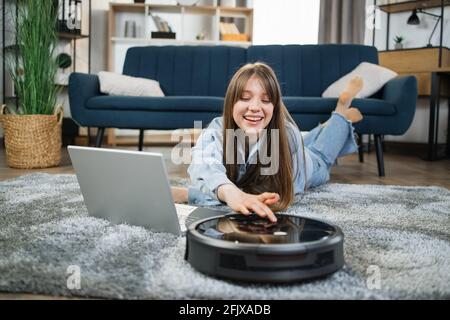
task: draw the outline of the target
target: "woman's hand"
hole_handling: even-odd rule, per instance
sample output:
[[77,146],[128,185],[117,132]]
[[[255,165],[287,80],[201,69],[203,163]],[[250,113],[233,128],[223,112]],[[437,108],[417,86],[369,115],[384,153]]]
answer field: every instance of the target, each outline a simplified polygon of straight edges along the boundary
[[277,221],[275,215],[269,207],[279,201],[280,197],[277,193],[270,193],[266,192],[258,195],[249,194],[242,191],[233,184],[226,184],[220,186],[218,189],[218,195],[219,199],[227,203],[230,208],[235,211],[245,215],[249,215],[253,212],[261,217],[266,218],[273,222]]

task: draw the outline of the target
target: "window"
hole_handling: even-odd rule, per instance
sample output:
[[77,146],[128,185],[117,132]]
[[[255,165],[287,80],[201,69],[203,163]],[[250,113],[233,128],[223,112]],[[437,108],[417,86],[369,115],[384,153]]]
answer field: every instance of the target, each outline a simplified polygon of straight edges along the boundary
[[254,9],[253,44],[317,44],[318,40],[318,36],[320,1],[302,0],[285,0],[279,2],[268,0],[254,0],[253,5]]

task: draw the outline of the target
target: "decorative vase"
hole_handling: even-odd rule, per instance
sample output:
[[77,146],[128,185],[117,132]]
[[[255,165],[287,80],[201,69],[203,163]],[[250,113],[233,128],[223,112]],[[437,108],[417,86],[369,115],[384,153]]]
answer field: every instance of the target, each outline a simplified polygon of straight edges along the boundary
[[63,118],[63,111],[61,107],[56,108],[53,115],[42,115],[38,114],[32,115],[18,115],[9,113],[7,108],[4,104],[0,110],[0,121],[3,125],[5,142],[6,156],[7,163],[10,167],[24,169],[45,168],[59,165],[61,158],[61,126]]

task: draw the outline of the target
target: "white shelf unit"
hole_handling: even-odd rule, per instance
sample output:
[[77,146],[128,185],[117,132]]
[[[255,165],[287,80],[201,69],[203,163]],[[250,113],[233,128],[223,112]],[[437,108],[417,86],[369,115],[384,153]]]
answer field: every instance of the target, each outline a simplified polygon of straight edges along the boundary
[[[108,52],[107,63],[109,71],[121,73],[127,49],[134,46],[142,46],[155,45],[159,46],[170,45],[224,45],[248,47],[252,44],[253,26],[253,9],[244,7],[224,7],[216,6],[218,1],[214,0],[213,5],[197,6],[164,5],[129,3],[110,3],[108,26]],[[229,18],[241,21],[239,31],[246,34],[250,41],[224,41],[220,40],[219,24],[221,20]],[[149,13],[160,16],[168,21],[176,35],[176,39],[151,39],[151,31],[157,31],[152,18]],[[120,145],[134,142],[136,138],[136,130],[129,130],[107,129],[107,145]],[[137,29],[137,38],[124,37],[124,28],[126,19],[136,21]],[[156,132],[147,132],[145,142],[164,141],[159,138],[152,137]],[[206,36],[205,40],[195,40],[195,34],[203,30]]]
[[[108,42],[108,70],[121,73],[126,50],[132,46],[161,45],[226,45],[247,47],[251,45],[253,29],[253,9],[244,7],[199,6],[163,5],[132,3],[110,3],[109,13]],[[243,21],[240,32],[246,34],[249,41],[221,41],[219,26],[221,20],[229,18]],[[159,39],[151,38],[151,31],[157,31],[150,13],[159,16],[168,21],[176,35],[176,39]],[[136,38],[124,37],[124,25],[127,20],[136,21]],[[195,35],[199,33],[205,33],[205,40],[196,40]]]

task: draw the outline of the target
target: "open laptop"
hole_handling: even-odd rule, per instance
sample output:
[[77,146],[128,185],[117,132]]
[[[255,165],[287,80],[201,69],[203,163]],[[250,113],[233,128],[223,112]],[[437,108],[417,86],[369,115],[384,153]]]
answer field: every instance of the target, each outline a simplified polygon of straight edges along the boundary
[[176,235],[184,234],[188,225],[196,220],[225,214],[226,212],[174,203],[162,154],[143,152],[72,146],[67,147],[89,215],[106,219],[114,223],[124,223],[145,227],[154,231],[172,233]]

